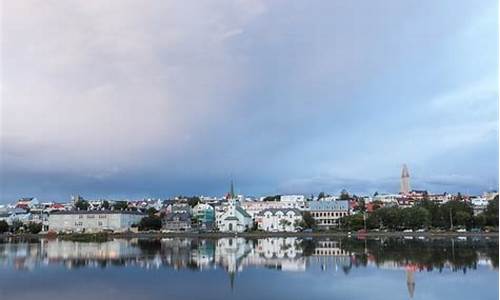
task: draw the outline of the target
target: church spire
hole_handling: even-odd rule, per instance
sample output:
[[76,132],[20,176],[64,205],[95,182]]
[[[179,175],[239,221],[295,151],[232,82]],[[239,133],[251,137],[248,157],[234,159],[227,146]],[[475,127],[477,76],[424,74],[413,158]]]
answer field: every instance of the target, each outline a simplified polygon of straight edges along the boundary
[[235,197],[234,188],[234,184],[232,179],[231,178],[230,189],[230,195],[231,199],[234,199]]
[[404,195],[407,194],[409,194],[410,190],[410,177],[407,165],[405,164],[403,164],[401,176],[401,182],[400,193]]

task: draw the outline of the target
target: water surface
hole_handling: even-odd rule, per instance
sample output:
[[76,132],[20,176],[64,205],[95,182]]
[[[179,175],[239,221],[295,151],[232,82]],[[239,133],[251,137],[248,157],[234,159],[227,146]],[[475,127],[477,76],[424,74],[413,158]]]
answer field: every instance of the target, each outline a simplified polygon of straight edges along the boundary
[[102,243],[75,242],[55,240],[11,241],[0,241],[0,299],[93,299],[288,299],[454,299],[498,299],[498,238],[430,238],[390,238],[368,239],[343,238],[321,239],[277,238],[252,239],[236,238],[208,239],[117,239]]

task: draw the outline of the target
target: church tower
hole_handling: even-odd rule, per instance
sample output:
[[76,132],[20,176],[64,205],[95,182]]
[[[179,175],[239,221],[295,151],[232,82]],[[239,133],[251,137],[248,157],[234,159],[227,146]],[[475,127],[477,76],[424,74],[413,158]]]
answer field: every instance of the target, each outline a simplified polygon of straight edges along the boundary
[[401,180],[400,193],[404,195],[407,194],[409,194],[410,190],[410,177],[408,169],[406,164],[404,164],[402,169]]

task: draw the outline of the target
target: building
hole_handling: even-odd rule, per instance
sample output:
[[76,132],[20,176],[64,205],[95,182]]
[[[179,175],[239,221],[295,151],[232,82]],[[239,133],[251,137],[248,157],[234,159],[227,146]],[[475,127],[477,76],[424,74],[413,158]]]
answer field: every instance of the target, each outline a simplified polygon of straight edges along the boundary
[[209,204],[203,203],[198,203],[193,209],[193,216],[197,221],[198,225],[200,229],[208,230],[212,230],[214,226],[215,220],[215,212],[214,207]]
[[162,226],[162,230],[172,232],[187,231],[191,230],[191,215],[185,212],[170,212],[172,213],[167,213],[163,219]]
[[145,215],[143,213],[135,211],[123,211],[101,210],[99,211],[58,211],[50,213],[48,220],[48,226],[50,231],[61,232],[100,232],[104,231],[121,232],[128,231],[133,225],[137,225]]
[[245,201],[241,203],[241,207],[243,208],[255,219],[260,212],[267,209],[293,209],[304,210],[306,206],[306,198],[302,195],[281,195],[279,201]]
[[258,229],[270,232],[296,232],[299,224],[302,220],[302,216],[301,212],[297,209],[286,209],[266,209],[262,211],[257,215],[255,220],[257,224]]
[[404,164],[402,169],[401,182],[400,193],[404,195],[408,194],[410,191],[410,177],[408,169],[406,164]]
[[308,210],[313,218],[314,218],[318,227],[321,228],[327,229],[338,226],[339,222],[339,219],[350,214],[349,200],[339,200],[337,201],[312,201],[308,202]]
[[229,199],[227,208],[223,212],[217,215],[217,226],[220,232],[243,232],[252,228],[253,222],[252,217],[240,206],[239,202],[233,199]]

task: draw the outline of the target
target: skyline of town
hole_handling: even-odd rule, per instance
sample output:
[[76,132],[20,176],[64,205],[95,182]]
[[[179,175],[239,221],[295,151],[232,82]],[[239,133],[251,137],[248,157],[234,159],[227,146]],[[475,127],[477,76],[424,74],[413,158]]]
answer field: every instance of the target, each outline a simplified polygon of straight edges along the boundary
[[[304,195],[308,197],[316,197],[320,194],[332,195],[333,196],[340,195],[344,190],[350,194],[363,197],[370,197],[376,194],[386,195],[397,194],[407,195],[412,191],[425,191],[431,194],[448,194],[455,195],[460,194],[466,196],[479,196],[485,193],[492,192],[498,192],[497,188],[491,188],[471,193],[469,189],[462,191],[443,191],[439,192],[428,190],[417,185],[414,189],[410,182],[413,182],[413,178],[410,174],[407,164],[402,164],[401,175],[399,179],[399,191],[391,190],[393,191],[378,190],[368,193],[358,193],[343,187],[336,191],[323,190],[307,193],[296,192],[282,193],[272,193],[246,194],[242,189],[235,189],[234,180],[230,178],[230,189],[216,194],[201,193],[197,194],[189,193],[170,193],[151,195],[146,195],[133,197],[127,196],[102,195],[91,193],[86,193],[85,197],[92,199],[129,200],[148,199],[172,199],[178,197],[189,197],[193,196],[213,198],[224,198],[228,192],[234,194],[257,199],[275,195],[289,195],[293,194]],[[83,193],[76,192],[69,195],[58,197],[40,197],[47,201],[66,201],[71,197],[84,195]],[[0,198],[0,204],[6,204],[15,200],[28,197],[39,198],[35,195],[28,195],[20,194],[12,199]]]

